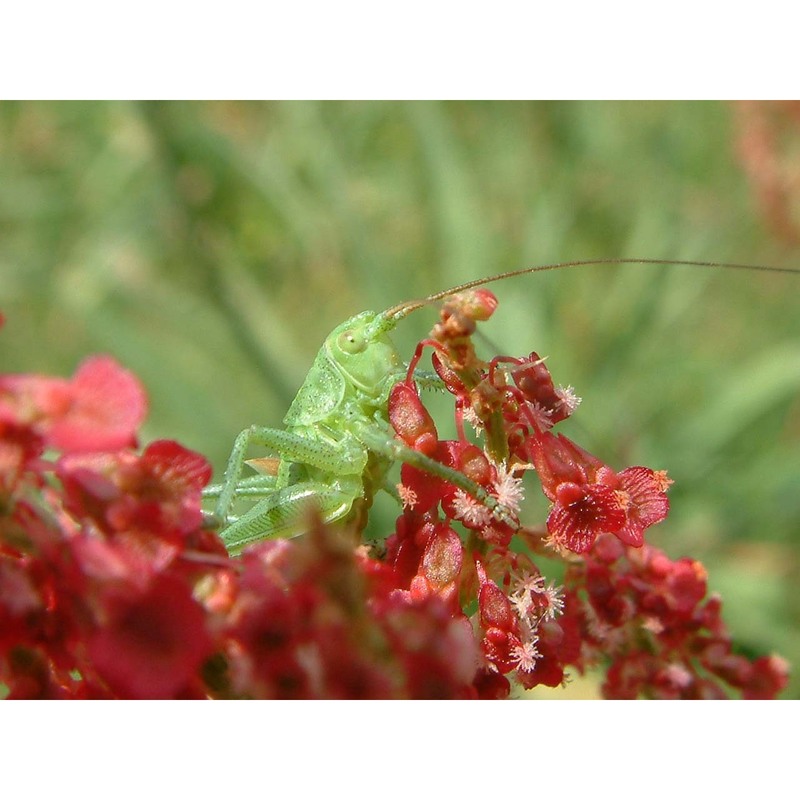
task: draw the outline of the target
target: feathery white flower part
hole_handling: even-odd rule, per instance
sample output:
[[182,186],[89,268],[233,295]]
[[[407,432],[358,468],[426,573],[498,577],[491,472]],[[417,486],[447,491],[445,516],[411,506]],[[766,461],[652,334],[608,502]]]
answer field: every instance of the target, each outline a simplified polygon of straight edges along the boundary
[[573,413],[581,403],[582,398],[576,395],[573,386],[557,386],[555,392],[565,407],[569,415]]
[[530,593],[526,592],[520,595],[513,594],[508,597],[509,601],[514,608],[518,616],[521,620],[525,620],[532,604],[531,601]]
[[417,502],[417,495],[415,491],[401,483],[398,483],[396,487],[404,509],[413,509]]
[[545,581],[543,576],[539,575],[532,575],[526,572],[516,583],[510,597],[511,601],[515,603],[525,604],[529,608],[531,604],[531,593],[541,593],[545,587]]
[[516,612],[520,620],[523,630],[532,634],[533,629],[531,623],[535,623],[529,616],[534,604],[532,594],[538,592],[540,588],[544,586],[544,578],[540,575],[532,575],[525,573],[516,583],[512,591],[509,595],[509,600]]
[[537,660],[542,657],[535,645],[538,641],[538,637],[534,636],[530,640],[521,642],[521,644],[513,648],[510,654],[513,662],[518,670],[525,672],[531,672],[535,669]]
[[552,620],[559,614],[563,613],[564,605],[564,599],[561,586],[556,586],[551,582],[541,593],[546,597],[546,607],[544,613],[544,618]]
[[509,470],[504,463],[496,466],[497,474],[497,478],[494,483],[495,494],[499,503],[515,513],[519,511],[521,503],[524,498],[524,489],[521,478],[515,476],[513,470]]
[[489,525],[492,520],[492,512],[484,505],[461,489],[456,489],[453,500],[454,517],[476,527],[485,527]]
[[553,620],[558,614],[563,613],[564,601],[562,593],[562,587],[555,586],[553,582],[546,586],[544,576],[525,573],[517,582],[509,599],[522,620],[526,622],[531,622],[530,617],[532,609],[535,609],[534,627],[542,620]]
[[543,430],[548,430],[553,427],[552,410],[544,407],[538,401],[528,401],[527,405],[533,416],[539,428]]
[[475,411],[470,405],[462,409],[462,419],[471,425],[475,432],[479,435],[483,433],[484,425],[482,421]]

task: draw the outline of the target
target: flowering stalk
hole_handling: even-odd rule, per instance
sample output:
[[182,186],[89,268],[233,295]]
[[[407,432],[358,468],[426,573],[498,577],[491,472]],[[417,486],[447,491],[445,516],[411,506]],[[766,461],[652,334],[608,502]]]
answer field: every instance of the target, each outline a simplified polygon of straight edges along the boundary
[[[432,335],[418,346],[405,383],[395,386],[388,410],[399,439],[470,477],[516,518],[522,513],[523,475],[534,471],[551,506],[544,529],[501,522],[486,505],[460,489],[404,464],[398,489],[405,508],[388,543],[386,559],[413,597],[421,585],[429,592],[438,590],[429,577],[429,548],[447,554],[447,582],[438,593],[450,600],[458,584],[460,608],[478,610],[470,618],[481,645],[482,660],[476,685],[479,696],[506,696],[513,682],[526,688],[563,684],[570,667],[579,672],[602,665],[608,670],[603,692],[606,697],[720,697],[735,689],[745,697],[774,697],[787,683],[788,666],[776,656],[752,661],[733,655],[730,638],[721,621],[719,598],[706,599],[705,573],[701,564],[685,559],[674,562],[644,541],[646,530],[668,516],[667,473],[637,465],[616,471],[553,428],[573,413],[580,402],[571,388],[556,387],[543,360],[535,352],[524,358],[496,357],[486,363],[476,355],[471,338],[476,322],[490,317],[498,303],[489,291],[482,289],[449,298]],[[413,385],[413,371],[425,347],[431,347],[434,368],[455,400],[456,441],[441,440]],[[549,582],[534,561],[536,555],[561,556],[567,565],[564,588]],[[484,440],[482,450],[466,437],[467,424]],[[455,525],[467,531],[463,541],[452,532]]]

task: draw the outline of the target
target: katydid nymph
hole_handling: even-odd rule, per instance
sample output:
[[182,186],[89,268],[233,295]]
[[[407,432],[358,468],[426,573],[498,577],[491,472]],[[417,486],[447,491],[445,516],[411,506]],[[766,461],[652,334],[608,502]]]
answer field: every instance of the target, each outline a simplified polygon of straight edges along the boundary
[[[221,484],[206,489],[205,496],[216,498],[213,516],[209,514],[209,524],[219,528],[228,551],[236,555],[249,544],[263,539],[292,537],[304,532],[304,510],[312,504],[324,522],[351,521],[364,514],[376,492],[385,487],[387,474],[394,462],[406,463],[465,491],[502,522],[518,525],[515,514],[467,476],[405,444],[394,435],[386,406],[393,386],[406,378],[408,369],[389,336],[400,321],[417,309],[483,285],[520,275],[580,266],[623,264],[664,264],[800,274],[796,269],[716,262],[620,258],[576,261],[525,268],[471,281],[421,299],[398,304],[380,313],[365,311],[340,324],[329,334],[283,420],[283,430],[254,425],[241,432],[236,440]],[[255,504],[239,516],[230,516],[236,498],[252,498]],[[272,457],[248,460],[247,452],[252,445],[267,449]],[[413,372],[417,385],[435,385],[438,376]],[[242,478],[245,463],[254,467],[258,474]]]

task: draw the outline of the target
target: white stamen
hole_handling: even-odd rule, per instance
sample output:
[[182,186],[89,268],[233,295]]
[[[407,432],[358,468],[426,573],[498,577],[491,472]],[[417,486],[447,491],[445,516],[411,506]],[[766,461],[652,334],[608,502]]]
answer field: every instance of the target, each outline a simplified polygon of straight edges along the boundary
[[492,519],[492,512],[484,505],[461,489],[456,489],[453,501],[453,506],[455,514],[455,518],[461,520],[470,525],[481,527],[488,526]]
[[575,411],[582,401],[582,398],[576,395],[573,386],[564,387],[560,386],[554,391],[564,405],[567,411],[570,415]]
[[513,470],[509,471],[505,464],[497,465],[497,478],[494,484],[496,496],[500,504],[514,512],[519,510],[521,503],[524,498],[524,488],[522,484],[522,478],[515,477]]
[[471,425],[477,434],[481,434],[483,432],[484,426],[482,421],[471,406],[468,406],[462,409],[462,419]]
[[417,502],[417,496],[415,491],[401,483],[399,483],[396,487],[404,509],[413,509]]
[[511,651],[511,656],[518,670],[525,672],[532,672],[536,666],[536,662],[541,656],[536,647],[536,643],[539,637],[533,636],[530,640],[523,642]]

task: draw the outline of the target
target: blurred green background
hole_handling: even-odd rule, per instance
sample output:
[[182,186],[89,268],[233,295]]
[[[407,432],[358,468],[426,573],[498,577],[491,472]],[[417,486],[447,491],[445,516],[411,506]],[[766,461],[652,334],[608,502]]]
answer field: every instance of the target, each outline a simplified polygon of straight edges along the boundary
[[[327,331],[364,308],[379,309],[476,277],[540,263],[611,256],[724,260],[800,267],[793,189],[781,176],[800,173],[800,121],[790,105],[659,102],[487,102],[55,103],[0,103],[0,307],[7,319],[0,341],[3,370],[70,374],[84,355],[109,352],[144,380],[152,404],[143,439],[173,437],[207,455],[220,472],[235,434],[252,422],[278,425]],[[642,266],[603,266],[521,277],[493,286],[501,307],[484,330],[499,353],[547,355],[556,382],[573,385],[585,401],[566,432],[615,468],[641,463],[671,472],[672,515],[648,539],[674,556],[691,555],[707,565],[711,588],[724,594],[728,624],[747,653],[779,652],[796,665],[790,697],[800,696],[800,368],[800,279],[783,275]],[[405,354],[430,330],[436,311],[425,309],[404,321],[395,338]],[[381,503],[375,525],[388,532],[393,509]],[[530,521],[543,521],[545,503],[535,500]]]

